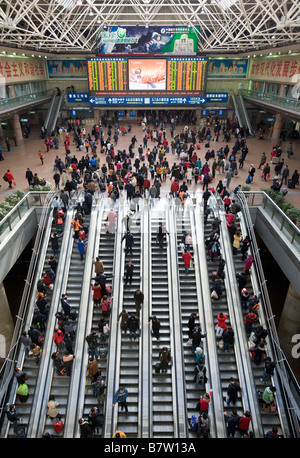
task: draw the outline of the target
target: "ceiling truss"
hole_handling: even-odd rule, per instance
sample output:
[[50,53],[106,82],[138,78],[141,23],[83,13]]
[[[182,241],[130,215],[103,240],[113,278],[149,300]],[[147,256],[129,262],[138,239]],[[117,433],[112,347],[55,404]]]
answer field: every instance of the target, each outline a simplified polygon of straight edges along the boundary
[[298,44],[300,43],[300,16],[298,0],[245,0],[96,0],[0,0],[0,42],[2,46],[58,53],[94,54],[97,34],[99,27],[116,25],[123,26],[135,25],[146,26],[156,25],[162,26],[186,25],[194,27],[198,35],[198,50],[199,54],[212,53],[240,53],[252,50],[260,50]]

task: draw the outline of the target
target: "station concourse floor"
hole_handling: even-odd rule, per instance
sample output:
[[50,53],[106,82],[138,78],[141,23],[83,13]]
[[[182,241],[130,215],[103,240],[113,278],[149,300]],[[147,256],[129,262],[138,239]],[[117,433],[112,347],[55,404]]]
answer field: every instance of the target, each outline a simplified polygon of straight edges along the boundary
[[[20,189],[27,193],[29,189],[25,174],[28,167],[41,178],[45,178],[54,187],[53,172],[54,160],[57,154],[64,162],[65,155],[64,144],[65,134],[59,135],[59,149],[52,149],[48,152],[42,165],[38,154],[39,150],[46,151],[44,141],[40,136],[40,128],[34,127],[28,139],[23,138],[17,142],[17,147],[11,139],[11,149],[9,153],[4,143],[3,148],[4,161],[0,161],[1,178],[8,169],[12,172],[16,182],[14,189]],[[250,137],[245,140],[249,151],[243,169],[238,169],[238,175],[232,178],[229,190],[233,190],[239,183],[244,187],[250,164],[254,165],[256,172],[250,190],[256,191],[271,186],[274,173],[274,165],[271,164],[271,178],[265,182],[260,178],[259,162],[262,152],[266,152],[269,164],[274,139],[266,135],[264,140],[260,140],[256,137]],[[287,140],[282,143],[284,163],[288,164],[291,176],[295,169],[300,170],[300,139],[295,140]],[[137,141],[133,151],[137,154],[137,149],[143,142],[144,133],[141,126],[131,121],[132,128],[131,132],[119,137],[115,150],[127,150],[132,136],[136,135]],[[300,185],[293,190],[289,189],[285,199],[289,202],[293,203],[295,207],[300,208]],[[0,186],[0,202],[4,201],[5,197],[12,192],[5,181],[1,179]],[[75,155],[79,161],[86,151],[79,151],[71,140],[71,156]],[[226,146],[221,137],[218,142],[210,142],[210,150]],[[205,143],[200,143],[201,149],[196,151],[203,163],[205,154],[208,149],[204,147]],[[170,167],[175,162],[179,164],[179,160],[170,151],[167,155]],[[211,186],[216,186],[219,180],[224,179],[225,174],[217,172]],[[286,148],[291,141],[294,153],[291,159],[287,159]],[[168,177],[166,182],[162,184],[161,191],[170,191],[171,181]],[[194,185],[194,181],[189,187],[190,192],[203,187],[201,183]],[[170,126],[168,125],[166,131],[166,137],[170,145],[171,141]],[[180,134],[185,125],[178,125],[174,134]],[[86,123],[86,133],[91,132],[92,124]],[[105,160],[105,156],[99,153],[101,166]],[[232,137],[228,144],[231,148],[236,140]],[[148,146],[153,147],[155,142],[149,141]],[[108,131],[104,129],[105,139]],[[79,190],[83,187],[80,185]]]

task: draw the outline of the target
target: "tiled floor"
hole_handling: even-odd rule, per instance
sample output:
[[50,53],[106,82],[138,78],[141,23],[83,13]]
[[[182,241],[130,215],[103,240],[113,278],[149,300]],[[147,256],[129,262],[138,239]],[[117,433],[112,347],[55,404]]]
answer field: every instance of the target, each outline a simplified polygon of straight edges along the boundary
[[[46,155],[43,166],[37,153],[41,149],[45,152],[44,142],[40,137],[40,133],[39,129],[33,129],[31,136],[18,142],[18,146],[12,146],[10,152],[6,152],[5,144],[3,147],[3,153],[5,160],[0,162],[0,172],[2,177],[6,170],[10,169],[14,176],[18,188],[28,192],[28,184],[25,178],[25,172],[28,166],[34,173],[37,172],[39,177],[43,177],[53,185],[53,166],[54,160],[57,154],[63,161],[65,156],[64,147],[63,143],[65,138],[64,134],[60,136],[60,145],[58,150],[52,149]],[[232,190],[239,184],[244,185],[248,174],[248,169],[251,163],[257,168],[259,164],[262,152],[265,151],[269,160],[274,139],[268,138],[261,140],[257,138],[248,138],[246,141],[249,151],[243,169],[239,170],[239,174],[232,179],[229,189]],[[284,161],[290,168],[290,177],[295,169],[300,170],[300,139],[292,141],[294,152],[292,159],[287,159],[286,149],[288,141],[283,142],[282,148]],[[132,132],[124,136],[120,136],[116,149],[127,149],[129,145],[132,135],[135,134],[138,140],[134,150],[137,154],[137,148],[142,142],[144,135],[141,127],[132,123]],[[258,190],[266,187],[270,187],[272,183],[271,179],[266,183],[260,178],[260,171],[256,170],[254,180],[251,186],[251,190]],[[285,200],[293,203],[296,207],[300,208],[300,186],[293,190],[289,190]],[[8,188],[7,183],[1,180],[0,198],[1,203],[11,191]],[[82,153],[77,150],[74,144],[71,144],[71,154],[81,159]],[[210,142],[210,149],[216,150],[221,146],[225,146],[224,142],[220,141],[216,143]],[[203,163],[207,149],[202,142],[199,155]],[[168,179],[162,186],[161,191],[169,191],[170,187],[170,180]],[[171,165],[178,160],[169,152],[167,157]],[[216,185],[219,180],[224,178],[224,174],[218,174],[218,172],[212,184]],[[179,125],[174,133],[179,134],[182,130],[184,125]],[[167,141],[171,142],[170,130],[168,125],[167,132]],[[201,185],[195,185],[194,183],[188,188],[192,191]],[[100,165],[105,161],[105,157],[100,154]],[[271,165],[271,177],[274,175],[274,166]],[[231,146],[235,143],[233,138],[228,145]],[[150,147],[155,146],[150,140]],[[86,131],[89,132],[88,126]]]

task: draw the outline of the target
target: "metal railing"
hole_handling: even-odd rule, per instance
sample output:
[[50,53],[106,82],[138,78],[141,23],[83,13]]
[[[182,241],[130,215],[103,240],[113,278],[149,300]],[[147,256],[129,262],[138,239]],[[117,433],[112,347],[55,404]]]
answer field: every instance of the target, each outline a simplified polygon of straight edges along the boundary
[[9,110],[19,106],[33,102],[37,102],[44,99],[49,98],[54,94],[54,89],[49,89],[51,90],[46,90],[39,92],[27,94],[25,94],[21,96],[3,99],[0,99],[0,112]]
[[280,382],[283,399],[286,409],[286,415],[288,419],[292,436],[293,437],[300,437],[300,417],[299,398],[300,388],[298,383],[294,377],[293,382],[297,394],[295,398],[293,394],[289,381],[291,378],[292,371],[285,355],[281,348],[274,320],[274,316],[271,305],[264,275],[264,273],[259,253],[259,249],[257,244],[251,217],[247,203],[247,199],[245,193],[239,193],[238,196],[241,204],[246,230],[251,239],[252,251],[257,278],[265,309],[265,319],[267,322],[271,346],[277,362],[278,381]]
[[31,296],[33,282],[39,257],[44,241],[44,232],[47,226],[51,205],[55,192],[48,192],[45,196],[43,209],[40,220],[30,263],[21,300],[13,335],[12,337],[10,349],[2,366],[0,373],[1,384],[0,385],[0,407],[2,412],[4,406],[5,396],[9,388],[10,382],[11,382],[14,369],[16,356],[19,348],[19,341],[26,318],[28,308],[27,306]]
[[300,230],[290,219],[283,211],[265,192],[261,191],[244,191],[243,193],[239,193],[238,196],[244,195],[247,203],[249,207],[260,207],[265,210],[268,215],[272,220],[275,225],[279,228],[282,233],[293,246],[300,252]]
[[287,108],[287,107],[292,109],[295,110],[300,111],[300,102],[298,99],[294,98],[289,98],[283,97],[276,95],[262,92],[254,90],[248,90],[244,89],[240,91],[244,97],[250,97],[267,103],[274,104]]
[[48,195],[50,191],[43,191],[39,192],[28,192],[12,209],[0,222],[0,245],[4,240],[14,229],[16,224],[27,214],[28,210],[34,207],[43,207],[49,198]]

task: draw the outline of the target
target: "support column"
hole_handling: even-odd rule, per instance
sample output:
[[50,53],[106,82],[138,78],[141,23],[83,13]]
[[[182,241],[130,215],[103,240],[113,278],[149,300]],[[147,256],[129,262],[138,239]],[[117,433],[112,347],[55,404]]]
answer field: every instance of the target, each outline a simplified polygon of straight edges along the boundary
[[300,338],[300,297],[295,289],[292,284],[290,284],[286,297],[281,317],[278,328],[278,336],[280,341],[280,345],[286,356],[289,362],[293,361],[295,363],[295,359],[293,348],[296,345],[295,336],[298,335],[298,341]]
[[280,136],[280,133],[282,129],[283,125],[283,116],[279,113],[277,113],[276,116],[276,120],[274,126],[274,128],[272,136],[275,139],[273,140],[278,140]]
[[14,324],[11,313],[5,290],[3,283],[0,283],[0,314],[1,318],[0,323],[0,358],[5,358],[7,355],[10,348],[12,338],[14,330]]
[[23,137],[21,125],[19,119],[19,115],[14,115],[12,118],[12,122],[14,134],[16,138],[16,140],[20,140],[24,138]]

